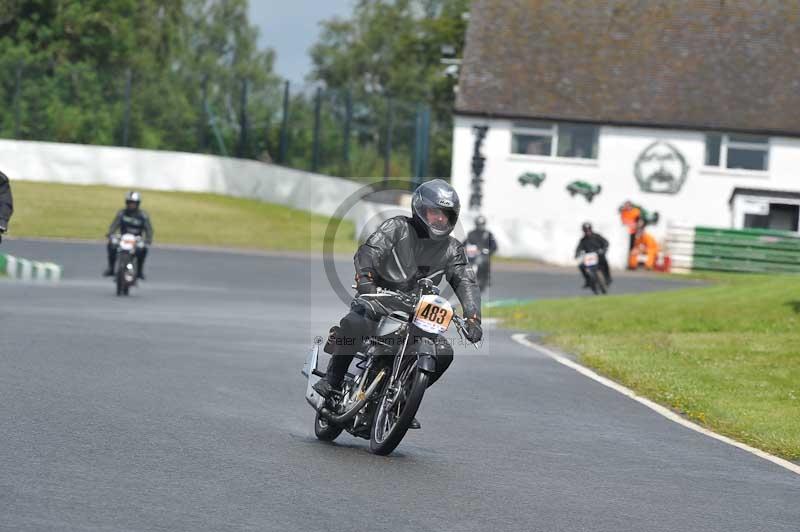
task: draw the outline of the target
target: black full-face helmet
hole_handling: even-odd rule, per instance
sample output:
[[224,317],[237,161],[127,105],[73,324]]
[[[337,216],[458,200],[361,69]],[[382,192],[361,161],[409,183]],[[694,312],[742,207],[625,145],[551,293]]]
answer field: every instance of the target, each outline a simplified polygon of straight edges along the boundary
[[480,215],[475,218],[475,223],[476,229],[480,230],[484,230],[486,226],[486,218],[482,215]]
[[135,191],[130,191],[126,194],[125,198],[126,210],[134,210],[138,209],[141,203],[141,196],[139,192]]
[[587,234],[588,234],[592,233],[593,229],[591,223],[585,221],[582,225],[582,231]]
[[414,219],[427,231],[429,237],[433,239],[445,239],[452,232],[458,219],[460,208],[460,201],[456,192],[450,184],[440,179],[436,179],[421,184],[415,191],[412,198],[412,211]]

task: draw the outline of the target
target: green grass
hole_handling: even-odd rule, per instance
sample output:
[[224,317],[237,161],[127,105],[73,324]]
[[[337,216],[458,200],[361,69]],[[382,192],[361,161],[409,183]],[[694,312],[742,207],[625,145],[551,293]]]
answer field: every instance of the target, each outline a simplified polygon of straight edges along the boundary
[[[283,206],[210,194],[151,191],[144,190],[142,206],[151,216],[157,243],[229,247],[260,250],[320,251],[329,218]],[[125,189],[111,187],[50,184],[16,181],[11,184],[16,208],[10,226],[10,234],[16,237],[41,237],[95,239],[103,238],[114,215],[124,204]],[[335,251],[340,252],[352,252],[355,248],[353,223],[345,220],[338,229]]]
[[504,326],[545,333],[545,342],[578,355],[582,363],[650,398],[718,432],[790,460],[800,460],[800,276],[780,275],[706,275],[701,277],[716,279],[713,285],[658,293],[539,301],[519,306],[493,309],[486,314],[504,319]]

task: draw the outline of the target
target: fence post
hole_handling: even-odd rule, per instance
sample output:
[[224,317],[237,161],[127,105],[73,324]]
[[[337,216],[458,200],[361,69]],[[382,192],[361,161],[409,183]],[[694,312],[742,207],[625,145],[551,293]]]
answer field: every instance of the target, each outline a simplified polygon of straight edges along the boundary
[[351,125],[352,117],[352,95],[349,88],[345,90],[345,115],[343,137],[343,160],[343,169],[342,173],[345,177],[350,174],[350,159],[349,155],[350,147]]
[[321,88],[318,86],[316,93],[315,101],[314,120],[312,156],[312,163],[311,172],[317,172],[319,168],[320,150],[320,132],[321,126],[320,122],[321,104]]
[[411,178],[410,182],[412,189],[416,181],[416,174],[417,164],[416,160],[417,154],[417,127],[418,117],[415,112],[414,119],[414,130],[411,148],[409,151],[410,165],[409,174]]
[[414,179],[414,187],[418,186],[426,176],[428,164],[429,134],[430,122],[430,109],[426,104],[418,103],[415,121],[415,134],[414,153],[412,171]]
[[19,139],[21,135],[21,90],[22,74],[23,70],[22,66],[22,62],[18,62],[15,75],[14,108],[14,118],[15,122],[14,129],[14,137]]
[[420,173],[420,161],[421,149],[420,142],[421,120],[421,104],[417,104],[414,121],[414,139],[412,163],[412,169],[411,173],[412,177],[412,186],[415,188],[418,184]]
[[241,84],[240,101],[239,140],[237,148],[237,157],[242,158],[248,157],[248,127],[249,129],[247,112],[248,90],[248,80],[244,77]]
[[207,130],[209,122],[209,119],[207,111],[208,107],[207,101],[208,93],[208,75],[204,74],[202,79],[201,86],[201,105],[202,105],[200,121],[198,130],[199,140],[199,152],[205,152],[208,148],[208,137]]
[[124,146],[129,146],[129,131],[130,119],[131,103],[132,81],[132,72],[129,67],[126,71],[125,100],[125,107],[123,119],[122,144]]
[[209,124],[211,127],[215,137],[221,155],[227,157],[227,151],[223,140],[220,132],[217,126],[216,122],[216,118],[207,102],[205,102],[205,107],[206,113],[209,118]]
[[422,109],[422,121],[420,134],[421,136],[420,171],[420,178],[428,177],[430,133],[431,113],[429,105],[424,105]]
[[283,114],[280,133],[278,162],[282,164],[286,164],[288,148],[288,138],[289,116],[290,81],[285,81],[283,105]]
[[386,124],[386,129],[384,149],[384,167],[383,178],[384,188],[386,187],[391,173],[391,161],[393,122],[393,103],[391,98],[387,95],[386,102],[387,107]]

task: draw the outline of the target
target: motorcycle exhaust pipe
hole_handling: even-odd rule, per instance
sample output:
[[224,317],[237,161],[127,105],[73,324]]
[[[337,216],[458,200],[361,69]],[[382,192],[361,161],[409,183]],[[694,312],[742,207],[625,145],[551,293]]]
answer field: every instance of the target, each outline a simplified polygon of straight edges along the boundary
[[324,407],[320,410],[320,414],[328,420],[336,424],[342,424],[346,423],[355,417],[355,416],[363,407],[377,388],[384,376],[385,372],[382,369],[364,393],[364,397],[346,412],[340,415],[335,415],[326,408]]

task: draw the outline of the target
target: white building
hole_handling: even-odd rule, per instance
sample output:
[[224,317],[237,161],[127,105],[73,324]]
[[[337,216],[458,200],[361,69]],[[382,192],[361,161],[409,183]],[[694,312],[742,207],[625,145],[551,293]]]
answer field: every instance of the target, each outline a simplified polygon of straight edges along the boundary
[[[662,239],[669,223],[733,228],[754,227],[800,231],[800,33],[788,20],[800,20],[800,3],[695,1],[655,4],[630,0],[608,2],[562,0],[554,1],[476,0],[473,4],[460,77],[455,119],[452,180],[470,214],[484,213],[504,255],[532,257],[565,264],[571,263],[582,222],[589,221],[611,241],[610,262],[620,267],[627,255],[627,236],[617,210],[626,199],[660,215],[659,222],[648,229]],[[476,186],[472,164],[480,127],[488,128],[478,150],[485,159],[481,186]]]

